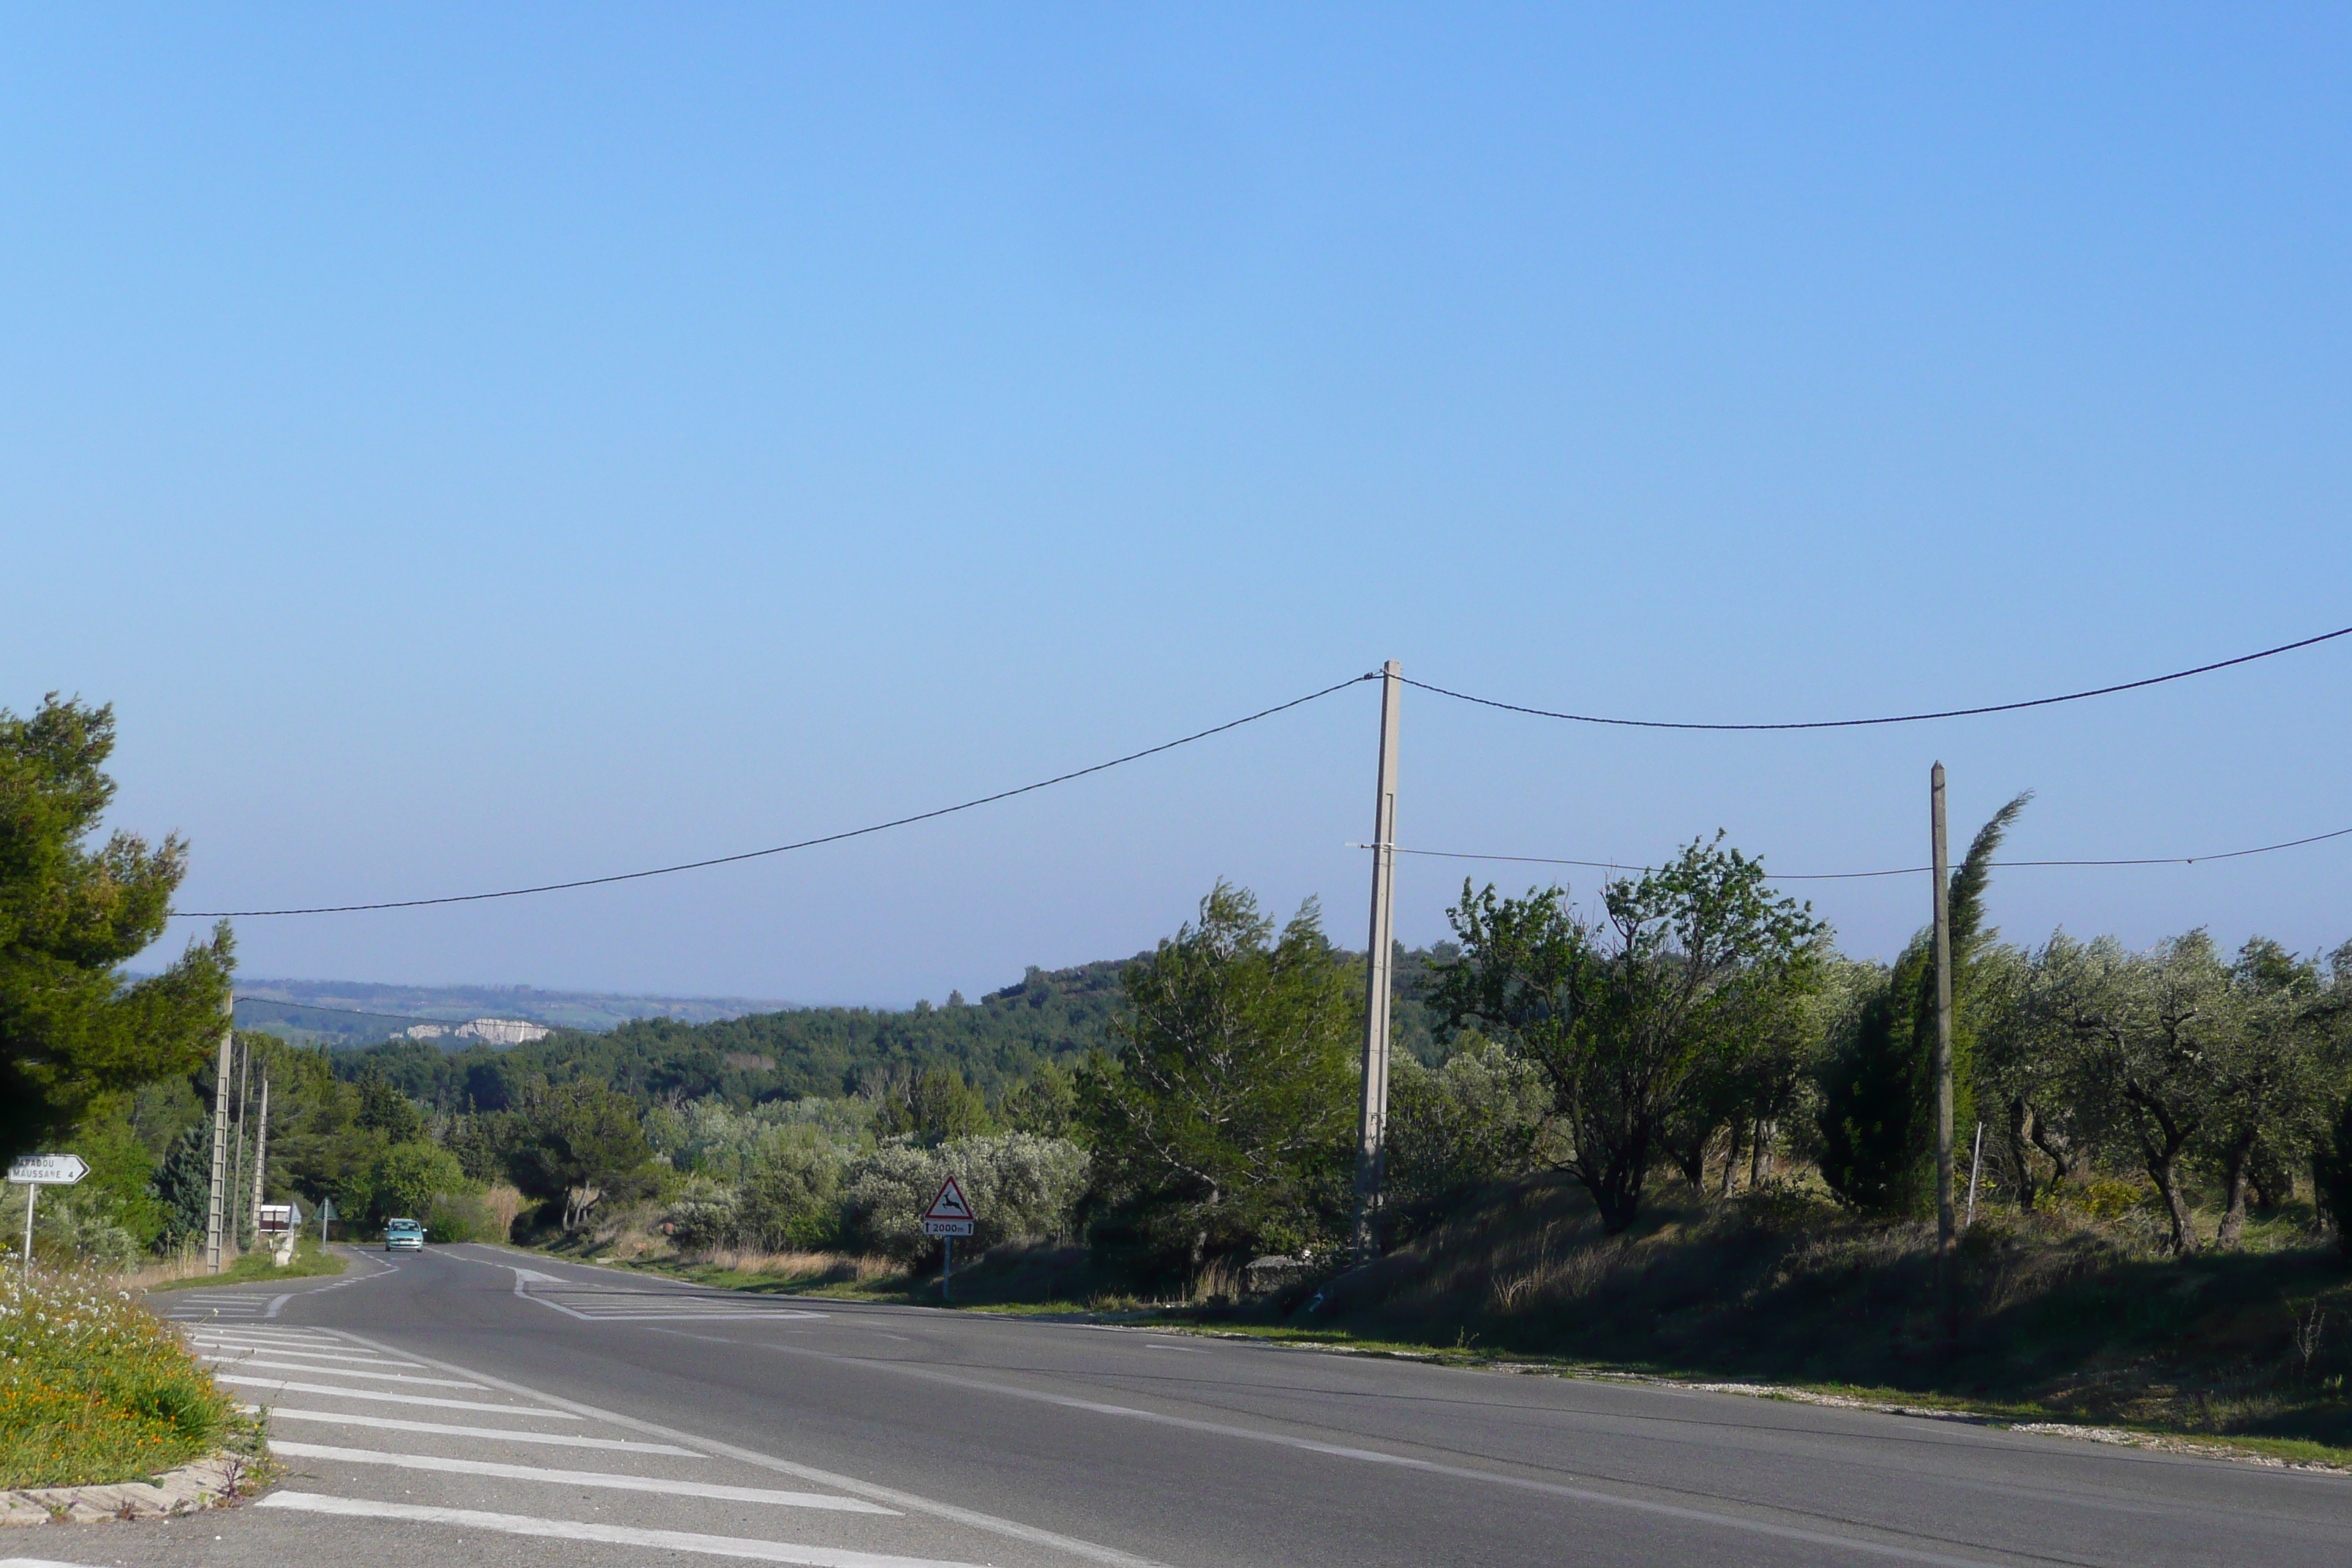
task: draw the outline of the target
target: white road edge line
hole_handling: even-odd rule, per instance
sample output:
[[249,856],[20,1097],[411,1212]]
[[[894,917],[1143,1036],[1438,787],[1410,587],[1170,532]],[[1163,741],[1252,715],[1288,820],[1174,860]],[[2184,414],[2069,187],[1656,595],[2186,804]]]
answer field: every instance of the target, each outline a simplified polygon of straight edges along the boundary
[[[493,1387],[568,1409],[583,1417],[694,1446],[704,1454],[728,1458],[889,1505],[908,1512],[919,1512],[1041,1546],[1114,1568],[1170,1568],[1165,1563],[1111,1547],[851,1477],[822,1469],[554,1395],[470,1368],[407,1351],[428,1363],[456,1373],[475,1377]],[[402,1348],[352,1333],[348,1338],[392,1354],[403,1353]]]
[[289,1392],[306,1393],[433,1407],[491,1412],[509,1415],[525,1415],[561,1420],[577,1420],[582,1417],[562,1411],[416,1395],[218,1373],[213,1374],[217,1383]]
[[375,1429],[476,1437],[489,1440],[616,1451],[670,1455],[698,1458],[709,1457],[698,1450],[662,1444],[554,1433],[470,1426],[454,1424],[415,1421],[368,1415],[332,1413],[279,1406],[268,1409],[269,1419],[315,1422]]
[[898,1511],[862,1500],[824,1494],[525,1466],[275,1440],[269,1445],[273,1454],[756,1503],[901,1517]]
[[331,1367],[257,1359],[250,1355],[224,1355],[208,1353],[197,1356],[200,1361],[247,1368],[299,1371],[323,1376],[368,1378],[410,1384],[480,1390],[487,1391],[485,1385],[475,1382],[455,1379],[422,1377],[358,1367]]
[[979,1568],[974,1565],[864,1552],[681,1531],[607,1525],[467,1510],[392,1503],[281,1490],[266,1497],[256,1506],[344,1516],[457,1525],[520,1535],[631,1545],[803,1565],[807,1568]]

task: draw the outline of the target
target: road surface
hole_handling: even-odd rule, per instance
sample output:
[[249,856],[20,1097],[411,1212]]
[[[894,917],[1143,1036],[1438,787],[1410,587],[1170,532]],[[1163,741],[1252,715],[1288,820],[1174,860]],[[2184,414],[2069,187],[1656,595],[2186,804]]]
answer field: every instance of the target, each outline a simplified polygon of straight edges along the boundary
[[1477,1372],[1257,1344],[809,1299],[748,1298],[481,1246],[360,1255],[342,1278],[154,1297],[189,1327],[240,1395],[270,1409],[272,1438],[290,1474],[260,1503],[182,1521],[11,1532],[0,1550],[57,1562],[223,1568],[425,1568],[489,1563],[591,1568],[743,1560],[859,1568],[956,1563],[1399,1568],[1449,1564],[2094,1564],[2129,1568],[2341,1568],[2352,1560],[2352,1479],[2192,1458],[1968,1426],[1630,1384]]

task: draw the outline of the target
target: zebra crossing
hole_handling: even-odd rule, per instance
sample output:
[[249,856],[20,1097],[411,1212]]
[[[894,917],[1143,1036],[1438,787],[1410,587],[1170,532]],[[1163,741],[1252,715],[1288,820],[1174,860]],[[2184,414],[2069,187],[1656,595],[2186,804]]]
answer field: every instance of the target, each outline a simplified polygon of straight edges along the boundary
[[[791,1462],[672,1434],[658,1438],[642,1426],[343,1331],[268,1320],[266,1298],[253,1298],[261,1310],[216,1313],[211,1300],[175,1304],[172,1315],[220,1383],[267,1419],[272,1451],[289,1473],[253,1506],[258,1518],[307,1519],[341,1530],[333,1554],[348,1568],[414,1563],[425,1531],[446,1536],[460,1560],[481,1553],[464,1541],[526,1537],[560,1549],[566,1568],[619,1568],[657,1552],[831,1568],[1063,1568],[1072,1558],[1039,1542],[1039,1532],[990,1533],[971,1528],[977,1515]],[[602,1315],[614,1300],[580,1303],[581,1291],[566,1291],[559,1307],[579,1317]],[[540,1282],[518,1279],[518,1294],[534,1296]]]

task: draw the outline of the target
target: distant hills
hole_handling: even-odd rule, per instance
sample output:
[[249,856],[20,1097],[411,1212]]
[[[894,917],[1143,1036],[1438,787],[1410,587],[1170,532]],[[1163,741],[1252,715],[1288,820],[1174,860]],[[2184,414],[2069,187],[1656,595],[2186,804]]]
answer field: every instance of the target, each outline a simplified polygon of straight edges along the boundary
[[[454,1049],[472,1043],[476,1035],[457,1036],[454,1028],[482,1019],[515,1020],[557,1029],[604,1032],[639,1019],[667,1019],[688,1024],[705,1024],[790,1008],[793,1005],[779,999],[636,995],[542,989],[530,986],[419,986],[343,981],[239,979],[235,1019],[239,1027],[264,1029],[298,1041],[343,1047],[373,1044],[416,1028],[421,1035],[435,1025],[453,1032],[436,1037],[437,1043]],[[520,1031],[478,1030],[496,1038]]]

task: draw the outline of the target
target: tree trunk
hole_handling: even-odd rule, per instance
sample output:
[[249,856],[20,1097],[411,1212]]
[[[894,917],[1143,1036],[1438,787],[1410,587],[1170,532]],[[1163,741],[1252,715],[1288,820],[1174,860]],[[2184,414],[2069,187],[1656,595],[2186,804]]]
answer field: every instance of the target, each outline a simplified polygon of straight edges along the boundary
[[2143,1162],[2165,1205],[2171,1226],[2174,1252],[2184,1255],[2197,1250],[2198,1245],[2193,1221],[2184,1195],[2179,1189],[2178,1170],[2179,1142],[2172,1141],[2159,1151],[2150,1150]]
[[1769,1143],[1776,1130],[1772,1124],[1759,1119],[1752,1125],[1749,1183],[1751,1191],[1759,1185],[1770,1170]]
[[2234,1137],[2222,1152],[2221,1165],[2226,1203],[2215,1240],[2216,1248],[2230,1250],[2238,1247],[2244,1226],[2248,1180],[2256,1138],[2251,1131]]
[[1741,1150],[1741,1122],[1736,1117],[1729,1124],[1720,1192],[1722,1197],[1728,1198],[1734,1193],[1736,1173]]
[[2028,1129],[2032,1114],[2022,1096],[2014,1096],[2010,1102],[2006,1138],[2020,1213],[2033,1213],[2040,1184],[2031,1164],[2032,1151]]

